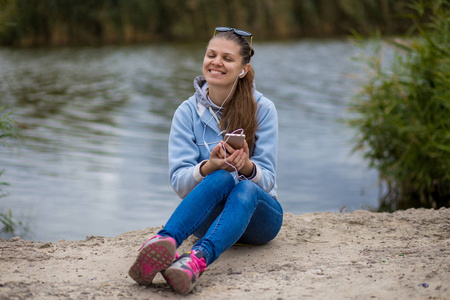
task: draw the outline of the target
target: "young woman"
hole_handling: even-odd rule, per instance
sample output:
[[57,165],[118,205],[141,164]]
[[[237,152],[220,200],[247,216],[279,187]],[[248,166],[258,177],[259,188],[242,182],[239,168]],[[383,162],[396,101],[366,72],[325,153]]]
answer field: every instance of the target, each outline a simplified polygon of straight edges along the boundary
[[[227,27],[218,27],[208,45],[203,61],[203,75],[194,79],[195,94],[179,106],[174,115],[169,140],[170,181],[175,191],[183,199],[162,230],[141,247],[139,255],[129,271],[129,275],[140,284],[149,285],[159,271],[174,291],[187,295],[193,288],[197,279],[222,253],[236,243],[253,244],[264,244],[275,238],[282,225],[283,211],[276,197],[276,166],[278,125],[276,109],[273,103],[254,88],[254,71],[250,64],[250,60],[254,53],[251,43],[252,35],[248,32]],[[193,234],[200,238],[190,251],[178,257],[176,250],[186,238]],[[225,133],[242,133],[246,134],[243,146],[235,149],[224,139]]]

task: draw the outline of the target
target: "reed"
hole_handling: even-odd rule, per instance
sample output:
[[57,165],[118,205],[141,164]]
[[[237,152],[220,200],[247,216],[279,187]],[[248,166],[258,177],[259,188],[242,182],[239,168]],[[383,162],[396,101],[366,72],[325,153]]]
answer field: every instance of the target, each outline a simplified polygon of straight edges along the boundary
[[[3,110],[3,107],[0,107],[0,146],[4,147],[9,145],[5,141],[4,143],[4,138],[8,137],[12,135],[14,130],[13,123],[13,122],[10,118],[10,113],[6,114],[1,114]],[[2,187],[10,185],[8,183],[4,182],[0,182],[0,198],[7,196],[3,191]],[[0,170],[0,178],[3,174],[4,170]],[[0,221],[2,220],[1,218]]]
[[[0,145],[5,147],[9,145],[2,139],[13,136],[15,129],[13,121],[10,117],[11,113],[5,114],[1,114],[3,109],[4,108],[0,107]],[[0,222],[2,226],[0,229],[0,234],[8,234],[10,235],[14,233],[17,226],[21,226],[22,222],[16,222],[13,217],[11,209],[7,211],[9,212],[5,213],[0,211]],[[6,197],[8,194],[4,193],[2,187],[10,185],[6,182],[0,182],[0,198]],[[0,178],[3,174],[5,170],[0,170]]]
[[367,79],[358,95],[354,100],[352,110],[356,115],[347,121],[358,130],[355,149],[363,152],[370,165],[379,171],[379,179],[382,186],[380,210],[393,210],[414,207],[437,208],[450,205],[450,29],[450,2],[445,0],[415,2],[411,7],[417,12],[412,17],[414,22],[409,39],[389,43],[397,48],[396,55],[390,68],[383,68],[382,41],[378,39],[373,57],[363,57],[369,68]]
[[408,13],[407,0],[262,0],[186,0],[98,0],[94,1],[58,0],[0,0],[0,44],[21,46],[91,45],[164,41],[187,41],[204,40],[211,36],[214,26],[230,26],[249,30],[259,39],[282,39],[315,36],[319,37],[345,35],[354,29],[362,33],[369,34],[377,30],[387,34],[402,33],[411,25],[403,19],[397,18],[398,15]]

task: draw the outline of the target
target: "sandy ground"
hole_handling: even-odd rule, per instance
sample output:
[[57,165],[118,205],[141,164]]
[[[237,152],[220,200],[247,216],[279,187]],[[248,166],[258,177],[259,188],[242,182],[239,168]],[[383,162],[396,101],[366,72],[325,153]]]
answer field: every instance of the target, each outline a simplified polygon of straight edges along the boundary
[[[284,224],[278,237],[267,245],[259,246],[234,246],[223,254],[202,276],[193,292],[185,297],[173,293],[159,273],[150,287],[138,286],[126,273],[133,262],[142,243],[157,232],[158,228],[149,228],[125,233],[112,238],[91,236],[82,241],[35,242],[14,238],[8,241],[0,240],[0,299],[234,299],[450,299],[450,209],[431,210],[421,209],[411,209],[392,213],[375,213],[362,210],[350,213],[319,213],[298,215],[286,214]],[[191,237],[182,245],[181,250],[187,250],[196,240]]]

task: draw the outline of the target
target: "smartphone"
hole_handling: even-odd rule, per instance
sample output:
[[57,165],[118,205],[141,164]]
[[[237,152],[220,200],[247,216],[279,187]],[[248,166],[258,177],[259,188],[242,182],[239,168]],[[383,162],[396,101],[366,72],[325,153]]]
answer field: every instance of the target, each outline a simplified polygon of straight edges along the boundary
[[243,147],[243,145],[245,138],[245,134],[237,134],[227,133],[226,135],[225,133],[224,141],[232,147],[234,148],[232,149],[239,149]]

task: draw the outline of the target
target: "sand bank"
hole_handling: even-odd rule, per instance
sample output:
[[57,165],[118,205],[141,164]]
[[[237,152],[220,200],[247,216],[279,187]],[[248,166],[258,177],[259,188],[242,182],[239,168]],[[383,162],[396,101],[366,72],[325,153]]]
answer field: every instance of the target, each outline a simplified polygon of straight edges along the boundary
[[[206,299],[450,299],[450,209],[431,210],[421,209],[411,209],[392,213],[375,213],[361,210],[350,213],[318,213],[297,215],[287,214],[280,234],[274,241],[262,246],[233,246],[211,265],[200,279],[192,294],[182,297],[171,291],[160,274],[155,278],[154,285],[147,287],[138,286],[126,273],[133,262],[142,243],[157,232],[160,228],[149,228],[125,233],[115,237],[103,237],[91,236],[82,241],[36,242],[14,238],[8,241],[0,240],[0,299]],[[180,251],[187,250],[196,240],[191,237],[181,247]]]

